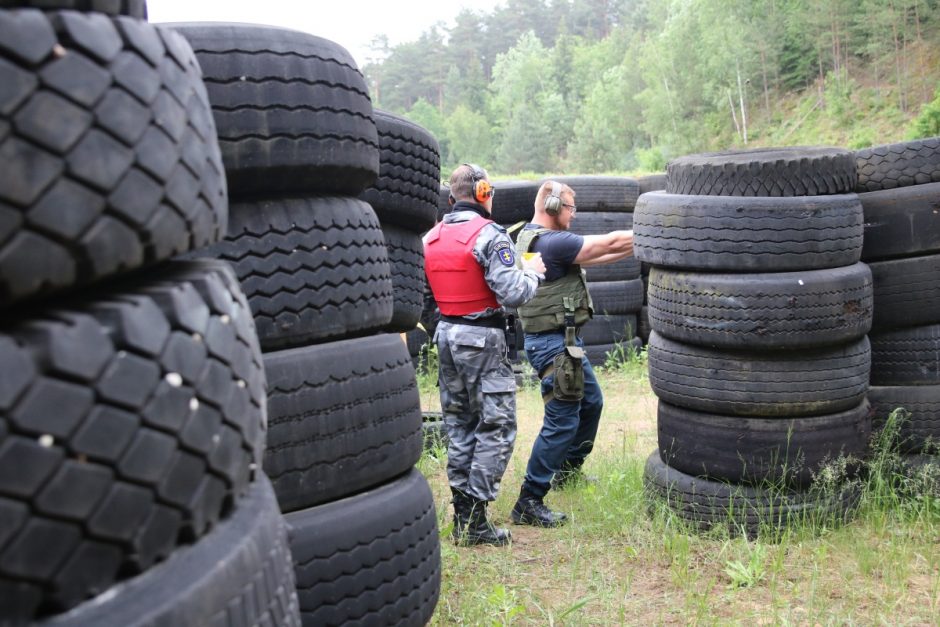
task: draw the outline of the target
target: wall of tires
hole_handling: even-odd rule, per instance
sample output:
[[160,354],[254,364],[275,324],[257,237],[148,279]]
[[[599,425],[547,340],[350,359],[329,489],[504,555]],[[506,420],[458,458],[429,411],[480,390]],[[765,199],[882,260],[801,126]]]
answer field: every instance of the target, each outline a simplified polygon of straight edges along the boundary
[[0,518],[0,624],[108,625],[425,624],[433,613],[440,587],[440,549],[432,494],[414,465],[421,452],[421,415],[412,362],[398,332],[414,325],[420,310],[418,231],[432,224],[439,180],[436,142],[422,129],[373,109],[362,77],[348,53],[331,41],[285,29],[229,24],[148,25],[144,2],[41,1],[44,11],[27,8],[0,11],[0,284]]
[[[395,116],[373,109],[364,80],[348,52],[333,42],[303,33],[271,27],[224,24],[179,24],[173,26],[190,42],[203,69],[232,196],[230,224],[225,240],[202,253],[231,262],[247,296],[257,326],[268,383],[268,434],[263,463],[288,527],[301,620],[310,626],[351,622],[420,625],[431,619],[440,588],[440,549],[433,497],[425,478],[413,468],[422,451],[422,420],[413,366],[398,332],[414,326],[420,311],[420,274],[424,273],[418,232],[432,225],[439,177],[438,146],[427,132]],[[427,206],[430,181],[433,203]]]
[[900,420],[898,445],[908,466],[915,468],[928,463],[940,465],[940,331],[940,229],[937,218],[940,207],[940,137],[868,148],[855,153],[859,176],[857,189],[866,215],[862,258],[871,267],[874,283],[874,318],[871,336],[872,360],[870,399],[874,412],[874,427],[883,428],[892,411],[900,407],[906,409]]
[[248,302],[230,265],[215,259],[197,259],[195,251],[218,245],[229,225],[229,198],[215,123],[197,60],[189,43],[173,29],[147,24],[144,0],[90,3],[84,1],[5,2],[0,20],[0,308],[0,623],[65,625],[301,624],[285,523],[278,510],[271,484],[260,470],[268,422],[263,357]]
[[840,457],[860,460],[865,456],[871,433],[871,412],[866,398],[872,351],[867,336],[873,317],[872,271],[862,262],[863,208],[856,190],[855,154],[838,148],[788,148],[695,155],[675,160],[668,165],[666,191],[641,195],[634,217],[636,255],[650,265],[648,307],[651,332],[648,349],[650,382],[658,398],[658,448],[646,462],[646,486],[680,516],[702,529],[720,525],[752,536],[764,529],[776,532],[799,520],[841,521],[849,517],[858,499],[851,463],[832,479],[823,482],[823,467]]

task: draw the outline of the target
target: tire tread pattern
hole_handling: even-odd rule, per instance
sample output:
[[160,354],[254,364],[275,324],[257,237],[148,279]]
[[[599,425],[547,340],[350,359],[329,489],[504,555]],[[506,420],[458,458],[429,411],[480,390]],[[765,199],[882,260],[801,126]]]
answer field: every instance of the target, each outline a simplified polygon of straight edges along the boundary
[[858,172],[857,191],[861,193],[931,183],[940,183],[940,137],[870,147],[855,153]]
[[294,559],[300,609],[305,624],[317,625],[362,624],[392,624],[418,627],[426,624],[431,618],[440,593],[441,565],[439,535],[433,497],[427,482],[419,472],[413,470],[402,477],[374,490],[315,508],[290,514],[285,517],[291,531],[291,548]]
[[383,224],[395,224],[421,234],[435,224],[440,191],[440,150],[437,140],[424,128],[390,112],[375,110],[374,115],[380,149],[380,161],[379,174],[373,186],[363,192],[359,197],[372,205]]
[[225,517],[248,486],[261,459],[266,423],[265,380],[260,351],[247,304],[228,265],[216,261],[174,262],[149,276],[137,276],[102,293],[86,293],[82,300],[37,312],[0,332],[0,371],[4,372],[0,408],[0,509],[31,512],[5,528],[7,539],[0,550],[0,590],[16,584],[24,589],[4,609],[24,614],[62,611],[104,589],[118,578],[143,571],[170,554],[178,544],[198,539]]
[[332,41],[288,29],[241,24],[207,24],[192,23],[171,25],[190,41],[203,70],[233,197],[319,192],[357,195],[374,182],[379,170],[379,145],[369,93],[364,79],[348,51]]
[[252,308],[262,348],[269,351],[366,334],[382,329],[389,323],[393,312],[393,284],[384,237],[374,211],[362,201],[346,197],[313,196],[303,199],[287,199],[233,204],[227,240],[196,254],[224,259],[233,265]]
[[143,575],[118,586],[106,595],[92,600],[68,613],[48,622],[49,627],[82,627],[88,625],[103,627],[177,627],[183,625],[219,625],[253,627],[301,627],[299,607],[286,527],[268,481],[263,478],[254,484],[232,517],[195,545],[178,550],[171,558]]
[[709,153],[680,157],[667,164],[666,192],[673,194],[731,196],[761,196],[766,197],[813,196],[850,193],[855,190],[858,178],[854,154],[846,149],[827,147],[790,147]]
[[864,399],[868,386],[872,351],[867,336],[845,345],[824,349],[789,352],[760,352],[716,350],[673,341],[653,331],[648,344],[649,376],[652,389],[660,399],[673,405],[698,411],[737,416],[764,417],[797,417],[828,414],[855,407]]
[[411,359],[406,346],[396,334],[383,335],[265,354],[265,365],[269,380],[268,404],[269,429],[263,467],[274,484],[282,511],[294,511],[348,495],[382,483],[412,467],[421,455],[421,419],[420,400]]
[[660,266],[722,271],[790,271],[827,268],[851,265],[859,261],[862,251],[864,217],[861,202],[856,194],[813,197],[776,198],[734,198],[652,193],[642,196],[634,213],[635,248],[638,260]]
[[69,12],[47,13],[32,10],[0,11],[0,31],[20,33],[2,46],[0,68],[6,95],[0,113],[0,196],[0,304],[81,285],[152,264],[218,241],[224,235],[227,218],[227,189],[216,132],[200,68],[188,44],[174,31],[131,18]]
[[770,491],[761,487],[723,483],[692,476],[667,466],[661,459],[658,451],[654,451],[647,460],[644,472],[644,483],[651,496],[666,503],[673,513],[699,529],[726,528],[733,534],[742,534],[755,539],[763,530],[776,534],[794,523],[817,521],[824,523],[847,521],[854,516],[861,494],[857,483],[848,482],[835,495],[812,490]]
[[865,264],[858,263],[847,267],[812,271],[752,274],[728,274],[680,272],[654,267],[651,272],[648,292],[649,318],[652,329],[668,338],[696,345],[729,348],[772,348],[781,349],[833,345],[859,338],[870,330],[872,322],[872,275]]

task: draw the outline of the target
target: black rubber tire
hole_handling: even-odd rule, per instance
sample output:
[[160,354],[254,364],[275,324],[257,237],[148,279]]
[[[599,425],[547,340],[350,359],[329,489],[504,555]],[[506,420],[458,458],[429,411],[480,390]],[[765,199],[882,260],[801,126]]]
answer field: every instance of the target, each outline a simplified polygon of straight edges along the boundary
[[429,337],[425,330],[418,328],[413,329],[413,330],[406,332],[406,343],[409,354],[413,357],[418,355],[422,349],[428,346],[429,341]]
[[187,42],[171,30],[131,18],[72,12],[46,13],[32,9],[0,10],[0,34],[5,50],[0,59],[0,181],[0,305],[89,283],[164,260],[223,238],[227,217],[227,191],[219,148],[200,69]]
[[660,457],[669,466],[686,474],[732,483],[781,486],[809,486],[825,465],[843,457],[852,459],[855,466],[865,457],[871,436],[871,408],[863,396],[862,402],[845,411],[810,417],[779,417],[775,418],[730,416],[692,411],[660,401],[658,405],[657,426]]
[[580,209],[570,224],[570,231],[580,235],[603,235],[615,230],[628,230],[633,228],[634,219],[632,213],[618,212],[598,212],[581,214]]
[[877,146],[855,152],[858,175],[857,192],[866,192],[920,185],[928,183],[940,183],[940,137],[936,137],[906,142]]
[[639,338],[635,337],[623,340],[621,343],[608,343],[592,345],[585,344],[583,348],[590,363],[595,367],[600,367],[605,365],[609,353],[618,354],[621,350],[626,354],[638,355],[644,346]]
[[423,290],[423,306],[420,318],[420,324],[423,328],[427,336],[433,337],[441,317],[441,314],[430,288],[425,274],[423,278],[424,289]]
[[440,448],[446,449],[449,444],[449,439],[444,421],[442,412],[427,412],[422,412],[423,424],[423,446],[425,451],[428,451]]
[[847,267],[798,272],[743,274],[699,273],[672,271],[654,267],[650,275],[648,297],[650,322],[653,329],[668,338],[695,345],[735,349],[790,349],[842,344],[861,337],[870,330],[872,319],[872,275],[866,264],[858,263]]
[[4,522],[0,530],[0,621],[61,612],[167,557],[180,544],[199,538],[230,512],[237,498],[245,491],[261,458],[266,420],[264,372],[248,306],[229,267],[218,261],[176,262],[99,292],[88,291],[81,300],[31,312],[31,317],[4,324],[0,336],[0,510]]
[[424,128],[392,113],[375,109],[374,116],[380,149],[380,161],[379,174],[373,186],[365,190],[359,197],[372,205],[383,224],[394,224],[419,233],[425,232],[435,224],[440,191],[440,151],[437,140]]
[[867,391],[872,351],[867,337],[831,348],[769,352],[713,350],[673,341],[653,331],[648,342],[649,379],[652,389],[659,398],[673,405],[698,411],[734,416],[789,418],[830,414],[856,407],[865,397]]
[[441,573],[440,542],[433,496],[426,480],[416,469],[400,478],[369,492],[284,516],[289,527],[301,615],[305,625],[342,625],[346,624],[422,626],[430,621],[440,595]]
[[84,12],[95,12],[115,16],[121,15],[145,20],[147,16],[147,9],[146,0],[0,0],[0,9],[25,8],[34,8],[47,11],[68,10]]
[[628,315],[624,314],[609,315],[595,314],[592,319],[580,328],[580,335],[584,342],[591,345],[608,344],[630,340],[637,336],[637,318],[635,314]]
[[[569,231],[581,235],[602,235],[614,230],[628,230],[633,228],[633,217],[631,213],[608,212],[580,213],[572,221]],[[611,281],[622,281],[635,279],[640,276],[640,262],[636,257],[632,256],[626,259],[613,263],[585,268],[587,279],[592,282]]]
[[732,535],[742,534],[749,538],[756,538],[763,533],[775,538],[789,526],[804,523],[830,527],[834,524],[846,522],[854,516],[861,494],[860,486],[853,480],[828,493],[823,490],[788,491],[755,486],[730,484],[692,476],[667,466],[661,459],[658,451],[654,451],[647,460],[644,472],[644,483],[651,497],[666,504],[676,515],[701,530],[724,527]]
[[890,332],[870,335],[872,349],[872,364],[870,380],[872,385],[885,386],[940,385],[940,324],[900,329]]
[[664,173],[661,173],[638,177],[638,182],[640,195],[655,191],[665,190],[667,175]]
[[357,195],[373,184],[379,172],[379,147],[372,106],[365,80],[348,51],[332,41],[290,29],[244,24],[206,23],[175,23],[170,25],[190,41],[202,68],[212,107],[231,193],[234,198],[317,192]]
[[940,323],[940,254],[869,263],[874,283],[874,308],[873,331],[878,332],[904,327],[924,326]]
[[440,186],[437,207],[437,212],[436,221],[438,222],[442,220],[444,215],[450,212],[451,207],[448,201],[450,191],[448,186],[442,183]]
[[551,179],[570,186],[575,191],[575,203],[578,209],[578,214],[598,212],[632,212],[636,204],[640,191],[639,182],[635,178],[612,176],[563,176]]
[[61,616],[44,623],[50,627],[177,627],[191,625],[237,625],[249,627],[277,626],[300,627],[299,607],[286,528],[268,481],[262,477],[252,487],[232,516],[195,545],[178,550],[166,562]]
[[638,312],[642,305],[643,299],[643,281],[639,278],[626,281],[588,282],[588,288],[591,295],[596,315],[632,314]]
[[929,495],[936,499],[940,499],[940,450],[935,450],[929,455],[911,455],[903,456],[901,462],[902,473],[906,480],[901,487],[904,493],[915,498],[922,498]]
[[649,322],[648,307],[645,305],[641,307],[638,316],[638,323],[637,321],[638,328],[637,335],[641,338],[645,345],[648,345],[652,330]]
[[811,270],[851,265],[859,261],[862,252],[863,226],[862,204],[856,194],[789,198],[694,196],[654,192],[642,196],[634,213],[635,251],[638,259],[658,266],[704,270],[746,272]]
[[613,263],[588,267],[585,268],[587,281],[591,284],[599,282],[610,282],[614,281],[621,282],[631,281],[640,277],[641,267],[640,261],[635,257],[630,257]]
[[808,147],[764,148],[707,153],[680,157],[667,164],[666,192],[674,194],[736,196],[813,196],[850,193],[855,191],[858,178],[854,153],[842,148],[815,146]]
[[937,223],[937,216],[940,211],[940,183],[928,184],[874,192],[859,195],[865,214],[864,245],[861,258],[866,261],[920,255],[940,252],[940,228]]
[[384,235],[372,208],[362,201],[347,197],[312,196],[302,199],[285,199],[232,204],[228,239],[196,254],[232,262],[252,309],[262,347],[268,351],[372,333],[385,327],[391,319],[393,311],[393,286]]
[[883,428],[891,412],[899,408],[905,409],[908,415],[899,425],[898,445],[901,452],[908,453],[919,453],[930,447],[936,448],[940,442],[940,385],[925,385],[921,386],[870,386],[868,396],[874,412],[873,428],[879,430]]
[[390,324],[384,329],[389,332],[400,333],[414,329],[420,320],[424,304],[424,291],[426,280],[424,269],[424,250],[421,236],[407,229],[384,224],[382,228],[387,249],[393,290],[393,311]]
[[[541,183],[536,181],[493,181],[493,185],[496,190],[493,197],[492,219],[501,225],[512,225],[519,222],[529,222],[534,214],[534,204]],[[442,190],[445,203],[450,190]]]
[[399,335],[382,335],[266,354],[264,360],[269,383],[268,402],[269,424],[263,469],[273,481],[282,511],[290,512],[352,494],[387,481],[411,468],[420,457],[422,446],[420,398],[410,357]]

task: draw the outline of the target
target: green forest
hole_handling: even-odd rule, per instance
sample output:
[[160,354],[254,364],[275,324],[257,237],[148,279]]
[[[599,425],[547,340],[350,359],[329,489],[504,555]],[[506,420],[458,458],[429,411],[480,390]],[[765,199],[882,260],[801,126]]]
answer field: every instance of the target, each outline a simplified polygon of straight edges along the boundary
[[661,171],[670,158],[695,152],[768,146],[835,145],[853,149],[940,134],[940,0],[506,0],[491,12],[463,10],[424,32],[418,40],[390,47],[383,36],[372,43],[372,56],[364,67],[375,107],[401,114],[430,130],[440,142],[443,172],[464,161],[478,162],[500,176],[524,173],[635,173]]

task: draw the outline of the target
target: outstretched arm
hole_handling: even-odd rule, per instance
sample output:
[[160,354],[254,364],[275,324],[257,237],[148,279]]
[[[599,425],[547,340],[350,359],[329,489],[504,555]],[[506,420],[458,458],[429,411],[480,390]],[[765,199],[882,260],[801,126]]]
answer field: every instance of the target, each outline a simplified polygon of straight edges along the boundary
[[586,266],[612,262],[633,255],[633,230],[618,230],[602,235],[590,235],[584,236],[584,243],[573,263]]
[[633,255],[632,249],[630,252],[611,253],[603,256],[591,261],[581,263],[581,267],[588,267],[608,264],[616,262],[629,257]]

